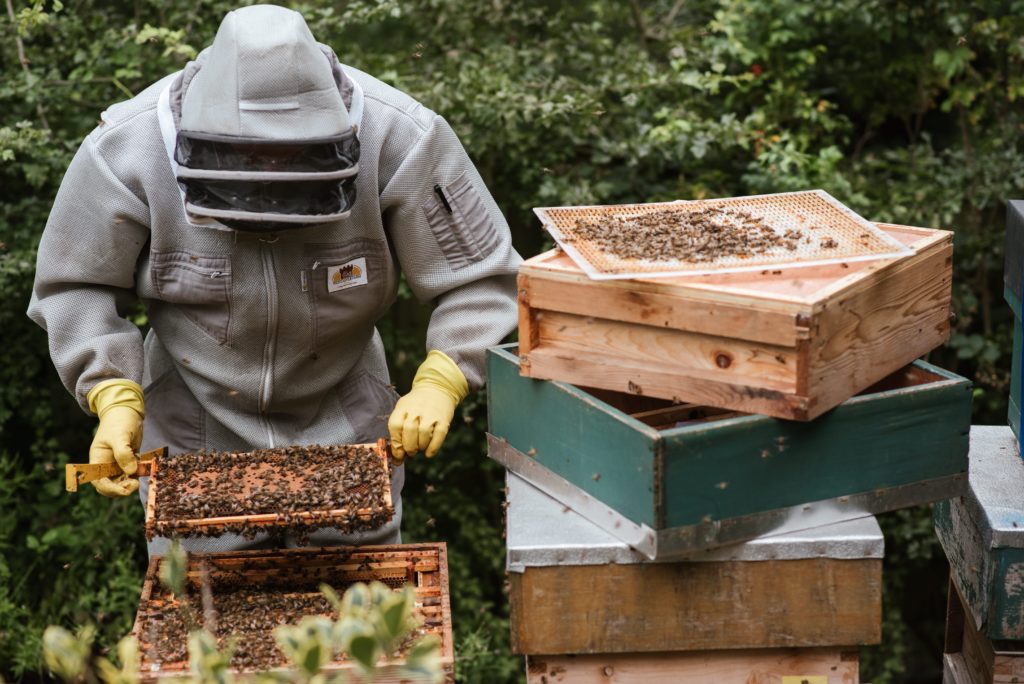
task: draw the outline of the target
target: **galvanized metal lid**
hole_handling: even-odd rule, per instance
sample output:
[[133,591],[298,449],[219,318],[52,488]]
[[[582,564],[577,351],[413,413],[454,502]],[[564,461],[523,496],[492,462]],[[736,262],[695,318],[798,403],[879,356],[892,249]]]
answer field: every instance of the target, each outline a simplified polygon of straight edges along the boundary
[[954,500],[953,506],[963,505],[980,527],[980,532],[992,547],[1024,548],[1024,463],[1019,454],[1017,440],[1008,426],[972,426],[970,433],[969,482],[968,493],[959,501]]
[[[524,572],[526,568],[560,565],[594,565],[614,563],[624,564],[652,562],[626,544],[512,472],[507,472],[507,567],[510,572]],[[692,561],[750,561],[816,558],[849,559],[882,558],[884,550],[883,534],[873,516],[854,520],[787,534],[760,538],[744,543],[698,552],[685,560]]]

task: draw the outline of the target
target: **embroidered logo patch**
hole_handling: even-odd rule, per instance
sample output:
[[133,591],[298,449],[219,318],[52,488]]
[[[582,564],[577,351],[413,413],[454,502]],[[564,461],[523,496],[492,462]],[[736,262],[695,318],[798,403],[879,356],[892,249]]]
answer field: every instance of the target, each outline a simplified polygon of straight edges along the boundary
[[327,288],[329,292],[335,292],[346,289],[368,284],[366,258],[358,258],[341,265],[327,267]]

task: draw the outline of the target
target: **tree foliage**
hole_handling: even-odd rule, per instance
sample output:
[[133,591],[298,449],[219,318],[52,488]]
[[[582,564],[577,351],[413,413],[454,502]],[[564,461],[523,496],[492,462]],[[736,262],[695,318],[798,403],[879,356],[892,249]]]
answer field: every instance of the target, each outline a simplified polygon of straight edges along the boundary
[[[821,187],[870,219],[955,229],[955,326],[950,345],[931,354],[931,360],[975,380],[975,422],[1003,422],[1008,388],[1011,317],[1001,295],[1003,200],[1020,192],[1024,169],[1020,152],[1024,3],[1014,1],[798,0],[684,0],[555,2],[548,0],[351,0],[344,2],[296,2],[318,39],[333,46],[343,60],[407,91],[446,117],[463,141],[512,225],[516,246],[529,256],[544,244],[530,210],[534,206],[626,202],[723,196]],[[155,0],[16,1],[3,26],[0,116],[0,427],[0,664],[13,676],[39,671],[42,626],[94,621],[98,643],[111,647],[130,624],[145,555],[138,530],[141,512],[135,502],[108,502],[86,493],[71,499],[60,491],[59,470],[70,457],[83,460],[91,428],[56,379],[47,358],[45,334],[25,319],[36,245],[56,188],[73,151],[107,105],[129,96],[182,64],[211,41],[219,20],[235,3],[213,0],[184,4]],[[449,543],[461,681],[512,681],[521,667],[508,653],[506,602],[502,589],[501,469],[484,458],[482,398],[473,398],[460,410],[466,425],[453,431],[440,457],[411,462],[406,494],[405,539],[447,539]],[[944,583],[942,559],[924,509],[885,517],[889,557],[910,563],[887,562],[886,644],[869,653],[867,671],[874,681],[913,681],[912,671],[936,678]],[[405,296],[381,323],[400,390],[421,358],[425,313]],[[912,607],[924,594],[926,609]]]

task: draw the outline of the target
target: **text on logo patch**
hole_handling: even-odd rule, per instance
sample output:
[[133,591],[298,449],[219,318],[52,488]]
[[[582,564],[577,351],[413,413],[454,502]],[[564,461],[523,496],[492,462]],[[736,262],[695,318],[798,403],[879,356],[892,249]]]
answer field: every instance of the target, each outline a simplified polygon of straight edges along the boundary
[[335,292],[346,289],[367,284],[367,270],[365,258],[357,258],[344,264],[327,267],[327,287],[329,292]]

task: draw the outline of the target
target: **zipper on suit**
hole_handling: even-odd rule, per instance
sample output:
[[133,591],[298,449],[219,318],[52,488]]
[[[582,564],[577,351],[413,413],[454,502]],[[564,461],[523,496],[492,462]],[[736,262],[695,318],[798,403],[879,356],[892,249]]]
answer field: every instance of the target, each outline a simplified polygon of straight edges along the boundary
[[267,325],[258,408],[261,422],[267,434],[268,448],[276,448],[276,441],[273,427],[268,415],[273,389],[273,376],[278,327],[278,297],[277,284],[272,247],[272,242],[260,240],[260,253],[265,282],[265,290],[267,294]]

